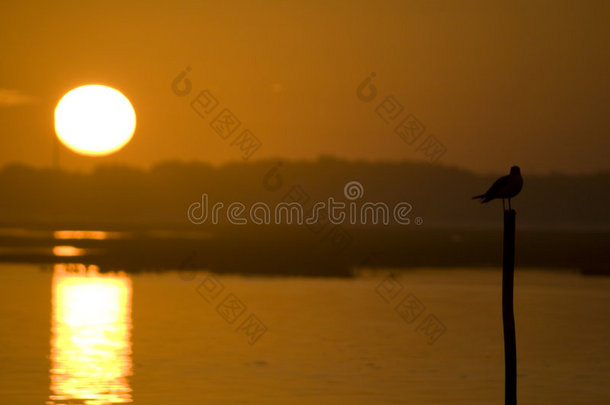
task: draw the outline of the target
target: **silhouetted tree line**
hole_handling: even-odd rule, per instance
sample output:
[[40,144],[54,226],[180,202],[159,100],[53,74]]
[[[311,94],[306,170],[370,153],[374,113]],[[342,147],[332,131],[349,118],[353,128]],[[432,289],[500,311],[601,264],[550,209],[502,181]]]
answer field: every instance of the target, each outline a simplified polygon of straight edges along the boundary
[[[346,202],[343,189],[347,181],[359,181],[364,189],[364,196],[357,201],[381,201],[393,205],[401,201],[409,202],[414,207],[410,215],[423,218],[422,227],[461,227],[499,225],[501,220],[501,204],[493,203],[481,206],[470,199],[472,195],[483,192],[500,173],[482,175],[454,167],[410,162],[380,162],[348,161],[324,157],[312,161],[292,161],[270,160],[247,163],[232,163],[217,167],[202,163],[163,162],[147,170],[123,166],[100,166],[90,173],[70,172],[15,164],[4,167],[0,172],[0,221],[5,225],[95,226],[122,227],[147,226],[192,227],[186,216],[188,205],[201,199],[201,193],[207,193],[211,203],[220,201],[226,204],[236,201],[249,205],[258,201],[274,204],[281,201],[299,200],[306,206],[331,197]],[[583,228],[607,228],[610,223],[610,173],[575,175],[558,174],[532,175],[523,166],[524,190],[514,201],[519,226]],[[207,223],[197,226],[204,228],[211,226]]]

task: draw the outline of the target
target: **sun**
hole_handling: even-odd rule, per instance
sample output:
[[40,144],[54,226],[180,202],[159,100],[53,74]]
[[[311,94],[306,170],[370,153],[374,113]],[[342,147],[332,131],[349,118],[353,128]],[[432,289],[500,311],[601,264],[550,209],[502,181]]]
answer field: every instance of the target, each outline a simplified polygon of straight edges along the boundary
[[125,146],[132,138],[136,127],[136,119],[135,112],[129,100],[119,91],[110,87],[96,84],[82,86],[72,89],[61,98],[55,109],[55,130],[58,137],[65,146],[77,153],[90,156],[103,156],[116,152]]

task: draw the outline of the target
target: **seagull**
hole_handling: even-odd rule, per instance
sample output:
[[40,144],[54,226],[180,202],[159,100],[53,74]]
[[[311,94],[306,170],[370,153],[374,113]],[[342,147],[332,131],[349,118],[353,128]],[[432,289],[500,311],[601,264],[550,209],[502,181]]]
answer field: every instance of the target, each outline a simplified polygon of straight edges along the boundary
[[518,166],[512,166],[509,175],[503,176],[496,180],[486,193],[472,197],[474,199],[482,199],[481,203],[486,203],[497,198],[501,198],[503,203],[503,209],[506,210],[505,205],[505,199],[508,199],[508,206],[510,211],[512,209],[510,200],[517,195],[521,191],[523,184],[523,180],[521,176],[520,169]]

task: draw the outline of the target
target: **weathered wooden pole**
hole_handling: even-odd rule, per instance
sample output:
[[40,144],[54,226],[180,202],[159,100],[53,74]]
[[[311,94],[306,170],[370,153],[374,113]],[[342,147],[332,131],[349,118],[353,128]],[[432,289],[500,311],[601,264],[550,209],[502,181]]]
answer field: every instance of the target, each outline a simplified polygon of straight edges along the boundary
[[517,401],[516,391],[517,381],[516,356],[516,344],[513,302],[514,267],[515,245],[515,222],[516,212],[511,209],[504,212],[503,256],[502,300],[502,307],[504,338],[505,370],[505,405],[516,405]]

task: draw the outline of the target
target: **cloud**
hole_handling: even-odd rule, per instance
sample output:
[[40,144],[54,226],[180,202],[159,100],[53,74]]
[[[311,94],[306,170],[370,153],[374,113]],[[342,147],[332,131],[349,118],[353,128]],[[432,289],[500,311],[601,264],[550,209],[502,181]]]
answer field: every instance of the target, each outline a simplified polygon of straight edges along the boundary
[[0,108],[5,107],[17,106],[29,104],[39,101],[36,97],[28,95],[24,93],[19,90],[13,89],[6,89],[0,88]]

